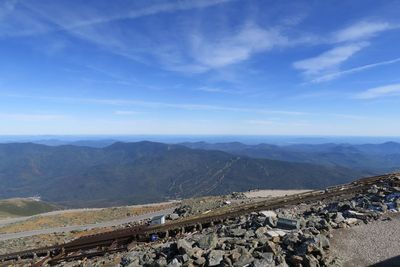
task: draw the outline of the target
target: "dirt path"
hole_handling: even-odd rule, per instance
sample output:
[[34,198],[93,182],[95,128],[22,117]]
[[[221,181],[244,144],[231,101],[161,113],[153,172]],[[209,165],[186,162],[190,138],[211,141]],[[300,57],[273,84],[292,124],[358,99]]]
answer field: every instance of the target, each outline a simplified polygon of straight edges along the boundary
[[18,222],[26,221],[27,220],[40,217],[44,217],[58,215],[71,213],[86,212],[94,211],[98,211],[116,208],[134,208],[153,207],[170,204],[173,203],[179,203],[179,201],[169,201],[171,202],[166,202],[154,203],[138,205],[122,206],[118,207],[96,208],[88,208],[72,209],[58,210],[39,214],[30,216],[19,217],[3,219],[0,219],[0,228],[4,226]]
[[[344,267],[359,266],[370,266],[398,256],[400,256],[400,213],[389,215],[393,219],[389,221],[375,221],[368,224],[363,224],[346,229],[338,229],[333,232],[333,237],[331,241],[331,246],[332,252],[342,260]],[[383,266],[400,266],[400,262],[398,262],[393,265],[389,265],[386,262]]]
[[243,193],[249,198],[269,197],[277,197],[281,196],[290,195],[307,192],[311,190],[305,190],[300,189],[296,190],[254,190],[246,192]]
[[99,223],[75,226],[58,227],[46,229],[28,231],[15,233],[5,234],[0,234],[0,241],[24,237],[26,237],[43,234],[60,233],[64,232],[79,231],[87,230],[97,228],[109,227],[123,224],[131,222],[135,222],[151,218],[154,216],[171,214],[175,208],[171,208],[159,211],[122,219]]

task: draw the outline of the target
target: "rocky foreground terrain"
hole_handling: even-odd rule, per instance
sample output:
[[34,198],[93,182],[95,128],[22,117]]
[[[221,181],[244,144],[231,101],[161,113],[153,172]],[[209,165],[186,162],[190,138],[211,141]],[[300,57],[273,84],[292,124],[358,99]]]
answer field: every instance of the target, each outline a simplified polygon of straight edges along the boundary
[[[310,267],[327,266],[369,266],[400,255],[400,187],[395,187],[373,185],[365,194],[358,194],[347,200],[329,199],[315,203],[303,204],[288,208],[257,212],[228,221],[221,225],[205,228],[200,231],[184,233],[172,238],[160,240],[150,243],[131,244],[128,251],[93,258],[70,262],[61,262],[58,266],[127,266],[131,267],[148,266],[165,266],[169,267],[192,266],[247,266],[251,267],[272,266],[306,266]],[[239,193],[226,197],[216,197],[184,200],[168,219],[173,220],[201,213],[224,206],[252,201],[243,194]],[[384,262],[382,266],[400,266],[398,261],[390,262]],[[17,262],[14,264],[29,266],[28,262]]]

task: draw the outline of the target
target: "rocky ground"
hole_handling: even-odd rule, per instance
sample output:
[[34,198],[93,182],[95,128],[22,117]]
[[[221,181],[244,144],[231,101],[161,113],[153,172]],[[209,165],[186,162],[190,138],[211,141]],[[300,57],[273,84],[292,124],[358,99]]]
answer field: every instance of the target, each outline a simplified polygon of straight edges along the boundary
[[[166,266],[170,267],[187,266],[252,266],[256,267],[267,266],[342,266],[348,264],[348,255],[332,251],[331,243],[335,234],[344,236],[355,229],[364,229],[364,235],[368,234],[368,226],[381,225],[376,230],[374,236],[370,240],[381,238],[380,231],[388,231],[388,222],[394,213],[400,210],[400,188],[380,187],[373,186],[367,194],[359,195],[348,201],[330,201],[298,206],[288,209],[282,209],[251,214],[225,224],[205,229],[200,232],[188,233],[175,239],[132,247],[129,252],[72,263],[65,263],[60,265],[69,266],[76,264],[91,266]],[[392,246],[394,254],[400,254],[398,243],[400,237],[398,227],[396,231],[390,231],[391,238],[380,242],[388,242],[387,246]],[[184,216],[193,211],[181,213],[182,209],[186,211],[189,209],[184,205],[176,210],[177,214]],[[352,255],[351,258],[359,258],[361,255]],[[369,253],[366,248],[361,253]],[[384,260],[385,256],[374,260]],[[366,242],[359,240],[366,246]]]
[[[299,205],[291,208],[260,212],[241,217],[231,221],[195,232],[183,234],[177,237],[145,244],[131,246],[128,252],[119,253],[75,262],[63,262],[59,266],[165,266],[169,267],[192,266],[233,266],[237,267],[246,266],[252,267],[271,266],[304,266],[308,267],[329,266],[366,266],[400,254],[399,246],[400,234],[397,213],[400,209],[400,188],[385,186],[372,186],[367,194],[357,195],[350,200],[340,201],[332,199],[322,202]],[[200,199],[183,201],[180,207],[176,209],[171,219],[175,219],[205,212],[214,208],[250,201],[243,194],[234,194],[215,201],[208,199]],[[391,248],[390,254],[378,250],[374,252],[375,245],[378,249]],[[366,261],[356,261],[361,258],[373,258]]]

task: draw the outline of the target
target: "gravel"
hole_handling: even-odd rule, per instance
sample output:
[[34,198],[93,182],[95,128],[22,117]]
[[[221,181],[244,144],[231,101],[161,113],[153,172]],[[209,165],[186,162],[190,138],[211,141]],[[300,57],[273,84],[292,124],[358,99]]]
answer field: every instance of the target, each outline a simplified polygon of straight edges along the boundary
[[[345,229],[338,229],[333,231],[333,237],[331,241],[331,251],[342,260],[343,267],[358,266],[369,266],[400,255],[400,214],[398,213],[389,215],[392,220],[380,221],[374,221],[370,223],[352,227]],[[395,265],[392,266],[400,266],[400,262]]]

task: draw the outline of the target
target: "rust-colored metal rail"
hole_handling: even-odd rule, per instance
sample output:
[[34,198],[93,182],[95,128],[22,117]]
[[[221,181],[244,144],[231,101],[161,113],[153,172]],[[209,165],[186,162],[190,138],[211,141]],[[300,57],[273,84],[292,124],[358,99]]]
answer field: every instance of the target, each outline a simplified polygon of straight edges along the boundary
[[86,258],[115,252],[125,250],[130,243],[135,242],[148,242],[151,234],[156,234],[162,238],[175,235],[182,232],[205,227],[254,212],[270,209],[274,209],[302,203],[319,201],[324,199],[331,198],[345,199],[354,196],[354,194],[363,192],[369,189],[371,185],[385,183],[398,183],[399,174],[390,174],[365,178],[347,184],[330,187],[323,190],[317,190],[288,196],[278,197],[258,202],[240,205],[232,207],[221,208],[207,214],[201,214],[166,223],[162,225],[144,226],[136,226],[118,230],[97,234],[85,236],[61,245],[12,253],[0,256],[0,261],[6,261],[47,256],[46,262],[50,264],[55,264],[59,262],[64,261]]

